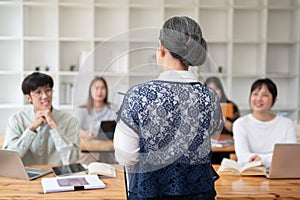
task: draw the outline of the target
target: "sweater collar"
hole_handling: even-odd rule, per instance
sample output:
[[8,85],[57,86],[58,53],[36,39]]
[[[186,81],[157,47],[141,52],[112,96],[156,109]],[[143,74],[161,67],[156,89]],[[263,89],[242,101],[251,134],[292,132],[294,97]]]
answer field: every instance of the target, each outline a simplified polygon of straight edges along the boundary
[[194,75],[191,71],[177,70],[169,70],[160,73],[158,78],[156,79],[159,80],[167,81],[182,82],[198,82]]

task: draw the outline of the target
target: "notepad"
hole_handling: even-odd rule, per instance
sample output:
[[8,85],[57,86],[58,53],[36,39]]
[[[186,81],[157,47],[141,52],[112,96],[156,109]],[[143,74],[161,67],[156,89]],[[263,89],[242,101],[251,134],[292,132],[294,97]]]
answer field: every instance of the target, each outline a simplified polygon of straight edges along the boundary
[[43,178],[41,181],[44,193],[59,192],[67,191],[84,190],[94,189],[105,188],[106,186],[99,178],[97,175],[84,175],[80,176],[71,176],[59,177]]

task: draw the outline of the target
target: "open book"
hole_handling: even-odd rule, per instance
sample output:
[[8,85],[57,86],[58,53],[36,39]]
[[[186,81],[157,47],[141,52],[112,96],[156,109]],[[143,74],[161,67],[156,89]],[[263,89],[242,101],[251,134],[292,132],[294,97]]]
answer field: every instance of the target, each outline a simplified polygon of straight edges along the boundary
[[105,163],[97,162],[93,162],[89,164],[88,164],[87,168],[88,174],[96,174],[102,178],[116,177],[116,168],[115,168],[109,164]]
[[258,161],[246,163],[243,165],[238,164],[236,161],[230,159],[224,158],[221,163],[221,165],[218,170],[218,173],[221,174],[236,175],[249,176],[266,175],[266,168],[267,167],[263,166],[261,161]]
[[57,192],[69,191],[82,190],[93,189],[102,188],[106,188],[105,184],[101,181],[97,175],[80,175],[78,176],[67,176],[59,177],[43,178],[41,181],[44,193]]

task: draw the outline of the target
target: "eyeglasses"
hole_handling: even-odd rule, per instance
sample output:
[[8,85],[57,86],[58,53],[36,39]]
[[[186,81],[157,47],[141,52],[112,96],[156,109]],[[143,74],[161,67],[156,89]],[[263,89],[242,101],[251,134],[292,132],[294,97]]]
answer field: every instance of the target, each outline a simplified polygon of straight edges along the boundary
[[40,88],[32,92],[31,91],[31,96],[38,97],[42,97],[43,95],[44,94],[48,96],[51,96],[53,92],[53,89],[48,87],[44,88]]

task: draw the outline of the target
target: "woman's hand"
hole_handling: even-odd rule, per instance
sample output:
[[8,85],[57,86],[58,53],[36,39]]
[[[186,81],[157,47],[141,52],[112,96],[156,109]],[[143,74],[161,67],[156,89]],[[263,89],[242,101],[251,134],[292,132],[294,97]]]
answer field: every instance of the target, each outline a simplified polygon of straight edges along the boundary
[[92,130],[80,130],[80,136],[91,140],[92,139],[96,139],[98,134],[94,131]]
[[249,158],[249,162],[259,161],[263,160],[257,155],[255,155]]

